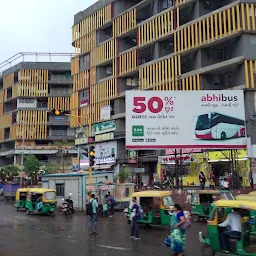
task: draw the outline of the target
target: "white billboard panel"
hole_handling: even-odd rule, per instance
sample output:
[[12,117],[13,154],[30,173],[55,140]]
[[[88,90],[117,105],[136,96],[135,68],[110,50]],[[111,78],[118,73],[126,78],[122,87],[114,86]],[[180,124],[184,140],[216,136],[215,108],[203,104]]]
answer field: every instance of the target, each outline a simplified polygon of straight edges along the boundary
[[126,149],[157,149],[180,148],[221,149],[233,149],[246,148],[245,112],[244,109],[244,95],[242,90],[207,90],[203,91],[130,91],[126,92]]

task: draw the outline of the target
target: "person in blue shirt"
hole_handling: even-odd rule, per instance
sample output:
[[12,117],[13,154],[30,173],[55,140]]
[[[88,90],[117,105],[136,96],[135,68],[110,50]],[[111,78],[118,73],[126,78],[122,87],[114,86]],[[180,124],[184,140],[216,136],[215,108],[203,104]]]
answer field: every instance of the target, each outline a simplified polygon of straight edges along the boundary
[[141,217],[140,207],[137,202],[137,198],[135,197],[133,197],[132,202],[133,200],[132,215],[133,213],[132,223],[131,234],[130,238],[135,239],[133,240],[138,240],[140,239],[139,234],[139,230],[138,221]]
[[[95,200],[95,196],[96,195],[92,194],[90,199],[89,201],[92,205],[93,215],[91,216],[89,216],[89,226],[91,230],[91,233],[92,235],[97,234],[97,228],[98,218],[97,213],[98,203],[96,199]],[[93,224],[94,221],[94,226]]]
[[113,196],[108,194],[107,196],[106,194],[106,198],[108,205],[109,203],[110,209],[110,216],[108,217],[113,217],[114,215],[114,208],[116,204],[116,200]]

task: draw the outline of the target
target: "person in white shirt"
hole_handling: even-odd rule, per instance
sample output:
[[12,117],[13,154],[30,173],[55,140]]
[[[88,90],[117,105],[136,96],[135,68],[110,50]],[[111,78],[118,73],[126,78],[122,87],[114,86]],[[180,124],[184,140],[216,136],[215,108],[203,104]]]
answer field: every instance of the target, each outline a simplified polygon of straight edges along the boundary
[[192,202],[192,193],[189,189],[188,194],[186,198],[186,204],[190,204],[191,206]]
[[218,225],[220,227],[225,227],[229,226],[230,228],[230,229],[221,233],[220,238],[221,246],[224,251],[228,252],[228,237],[231,235],[241,235],[242,231],[241,215],[239,213],[239,209],[234,208],[232,213],[229,214],[224,222]]
[[228,190],[229,188],[229,183],[227,179],[225,177],[224,179],[221,183],[222,190],[223,189]]

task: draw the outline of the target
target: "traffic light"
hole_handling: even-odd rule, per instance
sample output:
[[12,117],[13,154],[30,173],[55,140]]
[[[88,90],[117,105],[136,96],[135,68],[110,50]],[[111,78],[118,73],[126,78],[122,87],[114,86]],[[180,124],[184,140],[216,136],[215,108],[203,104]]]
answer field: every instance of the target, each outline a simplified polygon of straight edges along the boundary
[[68,114],[68,111],[63,111],[59,109],[52,109],[50,112],[51,115],[56,116],[66,116],[64,115]]
[[95,164],[95,147],[94,146],[90,146],[89,151],[89,162],[90,166],[94,166]]

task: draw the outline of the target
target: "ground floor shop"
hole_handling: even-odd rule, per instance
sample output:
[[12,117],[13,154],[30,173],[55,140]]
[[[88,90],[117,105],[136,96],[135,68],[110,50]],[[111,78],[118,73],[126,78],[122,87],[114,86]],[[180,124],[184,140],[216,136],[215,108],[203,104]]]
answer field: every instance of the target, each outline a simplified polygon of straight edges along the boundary
[[[184,154],[174,156],[174,155],[159,157],[157,172],[158,176],[160,180],[166,179],[166,176],[174,178],[176,170],[178,170],[179,179],[183,186],[199,186],[199,179],[198,177],[200,172],[204,172],[206,179],[206,186],[209,186],[210,179],[209,181],[210,172],[213,171],[215,176],[215,180],[216,186],[220,185],[222,180],[231,176],[232,173],[236,172],[238,181],[242,186],[250,186],[250,181],[249,174],[251,170],[251,161],[248,157],[247,150],[236,150],[231,152],[230,150],[220,151],[202,152],[198,153],[188,152]],[[174,184],[176,179],[173,179]]]

